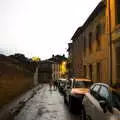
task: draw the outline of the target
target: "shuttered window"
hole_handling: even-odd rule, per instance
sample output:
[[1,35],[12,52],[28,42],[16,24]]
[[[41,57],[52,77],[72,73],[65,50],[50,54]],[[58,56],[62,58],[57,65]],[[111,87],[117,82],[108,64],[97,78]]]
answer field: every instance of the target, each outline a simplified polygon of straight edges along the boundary
[[92,32],[90,32],[89,35],[89,52],[92,52]]
[[101,80],[101,64],[99,63],[97,63],[97,81],[100,82]]
[[86,77],[87,73],[87,69],[85,64],[84,66],[84,77]]
[[86,37],[84,37],[84,57],[86,54]]
[[120,78],[120,47],[116,47],[116,75],[118,81]]

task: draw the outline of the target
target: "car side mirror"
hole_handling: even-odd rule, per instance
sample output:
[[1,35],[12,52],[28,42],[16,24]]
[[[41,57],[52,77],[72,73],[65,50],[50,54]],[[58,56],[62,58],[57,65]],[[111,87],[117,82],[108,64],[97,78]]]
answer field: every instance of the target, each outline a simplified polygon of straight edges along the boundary
[[107,105],[105,100],[100,100],[99,103],[101,107],[102,108],[104,113],[108,112],[107,111]]
[[111,104],[109,103],[108,102],[107,107],[109,111],[109,112],[113,113],[113,108]]
[[113,113],[113,109],[111,104],[108,102],[104,100],[100,100],[99,103],[102,108],[105,114],[107,111],[107,110],[112,113]]

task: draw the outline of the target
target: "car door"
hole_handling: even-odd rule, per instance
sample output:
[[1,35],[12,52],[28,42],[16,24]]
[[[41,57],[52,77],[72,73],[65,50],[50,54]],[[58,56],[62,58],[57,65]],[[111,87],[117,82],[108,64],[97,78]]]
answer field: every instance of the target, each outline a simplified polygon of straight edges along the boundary
[[101,105],[101,103],[104,104],[101,102],[106,102],[109,98],[109,92],[107,87],[103,85],[100,85],[100,87],[99,91],[96,91],[98,92],[93,95],[95,99],[94,98],[94,103],[92,105],[92,109],[93,113],[91,115],[92,119],[95,120],[110,120],[108,119],[111,113],[108,111],[104,111],[104,110]]
[[[103,85],[102,84],[99,92],[99,94],[100,98],[106,103],[107,103],[105,106],[105,111],[104,109],[100,104],[100,106],[102,110],[101,112],[101,110],[97,110],[96,118],[96,120],[98,116],[100,119],[100,117],[104,120],[110,120],[111,115],[112,117],[112,112],[111,114],[110,109],[108,111],[108,105],[107,107],[108,103],[110,106],[111,102],[110,104],[111,100],[111,97],[108,87],[107,87]],[[100,102],[102,100],[99,100],[99,104]]]
[[72,81],[69,81],[67,84],[66,97],[67,102],[69,103],[69,97],[72,87]]
[[99,91],[100,87],[100,85],[96,85],[98,84],[95,85],[91,87],[93,88],[91,88],[89,93],[87,94],[86,95],[83,102],[85,109],[87,117],[89,117],[89,119],[95,120],[103,120],[98,118],[96,119],[95,114],[96,116],[96,106],[98,110],[99,108],[100,110],[99,102],[98,104],[97,97],[99,95],[97,95]]

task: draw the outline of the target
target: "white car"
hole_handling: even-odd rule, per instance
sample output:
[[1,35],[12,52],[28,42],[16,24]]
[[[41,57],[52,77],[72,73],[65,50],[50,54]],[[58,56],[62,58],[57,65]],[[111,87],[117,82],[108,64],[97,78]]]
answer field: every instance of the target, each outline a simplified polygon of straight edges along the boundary
[[85,94],[83,101],[83,108],[81,114],[81,120],[120,120],[120,90],[119,86],[118,88],[113,88],[112,86],[112,89],[109,85],[102,83],[96,83],[94,84],[90,87],[89,92]]
[[82,109],[82,102],[84,95],[84,94],[88,92],[90,86],[93,84],[91,80],[83,78],[73,78],[75,79],[71,79],[67,82],[65,90],[64,98],[64,102],[68,104],[70,112],[71,111],[80,111],[78,110]]

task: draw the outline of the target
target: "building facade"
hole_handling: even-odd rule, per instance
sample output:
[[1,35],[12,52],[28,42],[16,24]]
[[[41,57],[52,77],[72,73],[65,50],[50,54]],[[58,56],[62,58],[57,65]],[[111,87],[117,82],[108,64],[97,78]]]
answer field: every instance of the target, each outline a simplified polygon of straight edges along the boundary
[[[63,56],[59,55],[54,56],[56,55],[52,55],[52,58],[48,59],[49,60],[54,62],[55,63],[53,68],[56,68],[54,69],[54,73],[56,74],[53,74],[57,76],[57,78],[67,78],[68,73],[67,68],[67,57],[66,59],[65,55],[61,55]],[[57,67],[55,67],[55,66],[56,66]]]
[[[102,0],[97,6],[91,14],[83,25],[84,26],[79,27],[75,33],[72,38],[72,43],[73,51],[72,53],[73,73],[75,77],[80,76],[84,73],[84,77],[86,77],[90,79],[94,82],[102,82],[110,84],[119,83],[120,81],[120,56],[119,58],[120,52],[120,0]],[[79,66],[80,67],[82,68],[80,70]]]
[[53,62],[46,60],[45,61],[41,61],[39,64],[38,71],[38,79],[39,83],[46,83],[53,80],[53,76],[52,75],[53,71],[52,70]]
[[68,55],[67,66],[68,72],[68,76],[69,78],[72,77],[73,73],[73,61],[72,63],[73,59],[72,61],[73,56],[72,58],[73,52],[73,47],[72,43],[68,43],[68,50],[67,48]]
[[83,66],[84,72],[87,78],[91,79],[94,82],[103,82],[107,83],[109,82],[108,77],[108,72],[107,74],[108,66],[108,41],[106,37],[105,24],[105,5],[103,1],[98,4],[98,5],[92,13],[84,24],[83,26],[83,30],[82,35],[83,33],[83,37],[84,45],[83,43],[84,49],[83,62]]
[[120,53],[120,0],[105,0],[106,6],[106,26],[107,38],[109,41],[109,64],[111,65],[109,71],[109,79],[111,80],[110,82],[114,84],[115,83],[120,83],[120,55],[119,57]]
[[73,35],[71,39],[72,41],[72,68],[73,66],[72,73],[73,71],[72,76],[73,77],[83,77],[83,69],[82,71],[83,64],[83,59],[82,61],[83,54],[83,44],[82,37],[83,37],[81,33],[82,31],[82,27],[79,27],[76,31],[74,35]]

